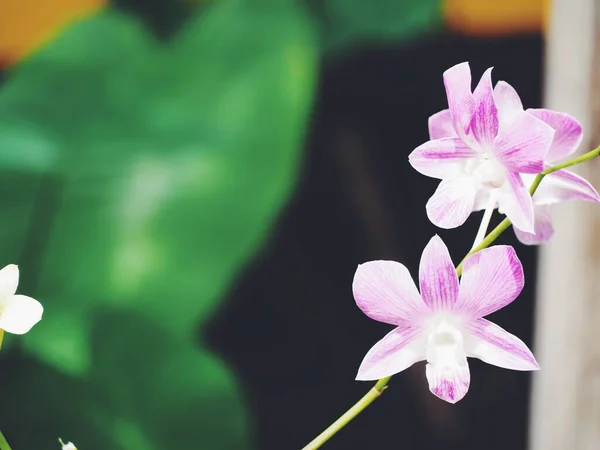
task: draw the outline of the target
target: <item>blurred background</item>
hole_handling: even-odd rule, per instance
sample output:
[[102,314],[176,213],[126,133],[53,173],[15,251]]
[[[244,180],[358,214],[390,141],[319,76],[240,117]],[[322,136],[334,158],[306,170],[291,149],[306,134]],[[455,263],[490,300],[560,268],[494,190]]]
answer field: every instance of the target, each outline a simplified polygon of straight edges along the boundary
[[[441,234],[457,262],[470,247],[480,219],[479,212],[458,230],[438,230],[427,221],[424,205],[438,182],[420,175],[408,165],[407,154],[428,139],[427,117],[447,106],[441,73],[458,62],[470,61],[475,79],[493,65],[495,80],[505,79],[518,90],[527,108],[542,104],[545,7],[544,0],[372,0],[0,0],[0,264],[19,263],[21,270],[20,292],[39,298],[46,308],[43,320],[24,337],[6,336],[0,364],[0,427],[15,450],[55,449],[58,435],[76,443],[80,450],[273,450],[301,448],[372,386],[353,380],[364,354],[390,327],[368,320],[355,306],[350,288],[356,265],[375,258],[401,261],[415,274],[422,249],[434,233]],[[422,363],[393,378],[385,395],[324,447],[330,449],[399,449],[524,450],[527,446],[530,374],[507,371],[471,359],[472,383],[469,395],[454,407],[429,394]],[[494,321],[533,346],[535,249],[518,246],[529,282],[518,301],[493,315]],[[499,241],[517,245],[510,229]]]

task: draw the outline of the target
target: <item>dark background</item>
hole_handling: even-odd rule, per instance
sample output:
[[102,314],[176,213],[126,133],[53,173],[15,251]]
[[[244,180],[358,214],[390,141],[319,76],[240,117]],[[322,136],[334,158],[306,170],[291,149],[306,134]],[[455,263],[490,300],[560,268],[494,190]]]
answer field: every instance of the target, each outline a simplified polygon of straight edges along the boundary
[[[428,138],[427,117],[447,106],[441,75],[450,65],[469,60],[475,81],[487,67],[495,66],[493,78],[508,80],[518,90],[525,106],[541,105],[543,39],[539,36],[480,39],[460,37],[445,33],[419,42],[396,46],[364,48],[327,58],[321,70],[315,111],[307,141],[303,174],[293,199],[284,212],[266,250],[244,274],[208,331],[210,345],[237,369],[256,424],[258,449],[301,448],[370,389],[370,383],[352,381],[360,363],[369,348],[391,328],[366,318],[352,300],[351,283],[357,265],[368,260],[389,259],[400,261],[415,275],[423,247],[436,232],[444,239],[456,264],[470,248],[482,213],[474,214],[465,226],[454,230],[437,230],[427,219],[424,206],[438,182],[420,175],[409,166],[406,155]],[[326,445],[329,449],[398,448],[414,450],[429,449],[526,449],[531,374],[504,370],[470,358],[472,380],[469,394],[456,405],[445,404],[429,393],[422,362],[394,377],[384,395]],[[491,316],[493,320],[531,345],[535,278],[535,250],[519,244],[510,230],[499,241],[518,246],[527,281],[523,292],[516,302]]]

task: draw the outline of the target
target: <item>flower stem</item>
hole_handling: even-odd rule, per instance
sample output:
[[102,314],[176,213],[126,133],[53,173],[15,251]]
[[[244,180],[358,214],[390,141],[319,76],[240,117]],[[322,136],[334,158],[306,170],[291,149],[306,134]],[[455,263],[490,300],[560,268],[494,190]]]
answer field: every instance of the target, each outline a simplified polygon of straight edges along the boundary
[[[374,387],[363,397],[332,424],[301,450],[315,450],[319,448],[352,420],[383,393],[391,377],[387,377],[378,380]],[[600,146],[595,149],[578,157],[566,162],[546,169],[541,173],[537,175],[529,191],[531,195],[533,195],[546,175],[554,172],[592,159],[600,155]],[[506,218],[497,226],[475,247],[467,254],[456,268],[457,276],[461,276],[465,261],[471,255],[481,250],[486,248],[496,240],[511,224],[510,220]],[[10,450],[9,446],[5,448],[0,443],[0,450]]]
[[0,430],[0,450],[12,450],[6,439]]
[[352,420],[356,416],[381,395],[385,389],[387,384],[391,377],[387,377],[378,381],[373,388],[354,405],[318,436],[301,450],[311,450],[318,449],[335,434]]
[[484,212],[480,226],[473,244],[472,249],[476,247],[482,242],[486,235],[489,224],[494,211],[496,207],[496,203],[498,195],[498,189],[493,189],[490,194],[487,207]]

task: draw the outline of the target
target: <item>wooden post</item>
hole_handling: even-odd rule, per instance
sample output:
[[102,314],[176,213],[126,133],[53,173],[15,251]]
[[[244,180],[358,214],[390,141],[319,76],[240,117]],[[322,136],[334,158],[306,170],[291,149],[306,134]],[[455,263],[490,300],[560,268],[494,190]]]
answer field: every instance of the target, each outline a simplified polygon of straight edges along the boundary
[[[600,450],[600,205],[580,202],[572,202],[554,206],[552,212],[556,234],[548,244],[540,247],[537,295],[535,349],[541,368],[534,376],[531,415],[530,450]],[[600,32],[600,0],[551,0],[550,21],[547,43],[545,94],[545,107],[570,113],[582,122],[585,135],[580,151],[584,152],[600,145]],[[597,160],[575,169],[600,189],[600,165]]]

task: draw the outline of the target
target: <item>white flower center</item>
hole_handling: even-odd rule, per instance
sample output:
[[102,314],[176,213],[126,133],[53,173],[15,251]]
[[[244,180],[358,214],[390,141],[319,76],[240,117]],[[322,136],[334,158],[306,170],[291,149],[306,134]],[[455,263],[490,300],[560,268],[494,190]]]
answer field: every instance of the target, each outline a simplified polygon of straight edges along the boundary
[[505,181],[505,172],[503,167],[490,153],[484,153],[478,157],[468,160],[465,166],[465,173],[468,175],[473,177],[477,183],[484,187],[491,188],[498,188],[502,187]]
[[463,362],[466,358],[464,347],[463,336],[460,330],[456,325],[452,324],[450,320],[443,319],[432,324],[427,340],[427,348],[426,353],[427,361],[438,370],[445,371],[452,371],[454,367]]

